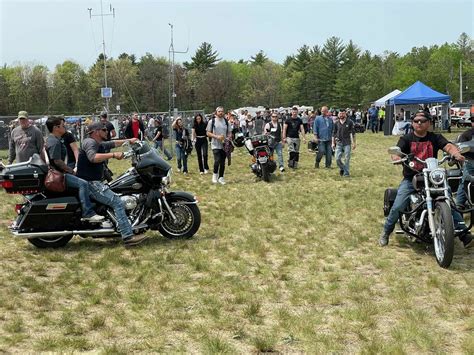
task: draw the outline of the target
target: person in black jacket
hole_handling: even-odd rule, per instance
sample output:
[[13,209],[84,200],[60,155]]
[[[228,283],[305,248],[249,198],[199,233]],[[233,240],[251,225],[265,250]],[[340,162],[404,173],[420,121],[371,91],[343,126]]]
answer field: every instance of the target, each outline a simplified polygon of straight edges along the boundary
[[137,112],[133,112],[132,117],[132,118],[126,127],[124,132],[125,136],[128,139],[133,138],[137,138],[142,141],[145,137],[145,128],[142,121],[141,121]]

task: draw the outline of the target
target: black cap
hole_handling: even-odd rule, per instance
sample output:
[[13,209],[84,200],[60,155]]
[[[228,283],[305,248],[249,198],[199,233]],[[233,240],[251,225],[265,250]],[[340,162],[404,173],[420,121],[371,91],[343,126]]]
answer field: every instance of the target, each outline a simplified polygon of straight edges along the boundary
[[107,118],[108,114],[107,111],[103,111],[100,113],[100,117]]
[[101,129],[106,128],[104,124],[100,122],[96,122],[89,124],[87,127],[87,134],[90,134],[94,132],[94,131],[101,130]]

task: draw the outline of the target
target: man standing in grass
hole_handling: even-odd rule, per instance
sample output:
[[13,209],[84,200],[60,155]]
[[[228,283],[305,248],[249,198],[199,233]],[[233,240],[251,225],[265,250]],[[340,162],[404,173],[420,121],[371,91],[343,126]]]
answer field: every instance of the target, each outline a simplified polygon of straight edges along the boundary
[[[433,157],[437,157],[439,149],[451,155],[458,161],[464,161],[465,158],[460,153],[457,147],[449,142],[444,136],[428,131],[430,124],[430,115],[423,111],[418,111],[413,120],[414,132],[400,137],[397,145],[404,154],[413,154],[418,158],[424,160]],[[409,202],[410,195],[415,192],[412,180],[417,172],[404,165],[403,170],[403,179],[398,188],[395,200],[386,221],[381,235],[379,241],[379,246],[386,246],[389,242],[389,237],[398,221],[400,212],[405,210]],[[455,226],[455,229],[466,228],[462,217],[458,212],[453,210],[452,213]],[[460,238],[463,243],[465,248],[472,246],[473,239],[469,233]],[[393,160],[397,160],[402,159],[399,157],[392,157]]]
[[9,144],[9,164],[12,164],[15,159],[17,163],[28,161],[34,153],[41,154],[43,148],[44,140],[41,131],[35,126],[30,123],[27,111],[20,111],[18,115],[19,126],[18,126],[12,130],[11,137]]
[[219,183],[223,185],[225,184],[224,176],[226,153],[224,149],[224,143],[226,139],[231,139],[231,126],[224,117],[224,108],[220,106],[216,108],[216,116],[209,121],[207,127],[207,137],[212,138],[211,143],[211,147],[214,157],[214,165],[213,170],[212,183]]
[[[347,120],[346,114],[345,110],[341,110],[338,115],[338,119],[335,124],[333,133],[332,144],[333,148],[335,148],[335,155],[337,164],[340,170],[340,175],[346,177],[350,177],[349,167],[350,169],[351,148],[356,149],[354,124],[351,120]],[[342,156],[344,152],[344,162],[342,162]]]
[[300,142],[300,134],[301,134],[305,143],[306,141],[305,134],[302,121],[298,116],[298,108],[293,106],[291,113],[291,117],[285,121],[283,128],[283,142],[288,143],[289,159],[288,163],[288,167],[295,169],[298,167],[299,156]]
[[315,163],[315,168],[319,168],[319,166],[323,156],[325,156],[325,167],[330,169],[332,161],[332,151],[331,147],[333,128],[334,130],[334,124],[329,114],[328,106],[323,106],[321,109],[321,115],[316,118],[313,125],[313,130],[315,141],[318,145],[318,150]]

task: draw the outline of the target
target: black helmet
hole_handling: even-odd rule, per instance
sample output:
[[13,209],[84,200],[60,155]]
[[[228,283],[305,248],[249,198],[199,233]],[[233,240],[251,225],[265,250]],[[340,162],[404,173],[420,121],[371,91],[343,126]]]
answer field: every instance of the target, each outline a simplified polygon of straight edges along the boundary
[[235,134],[233,142],[234,146],[239,147],[243,147],[244,145],[245,137],[243,133],[239,132]]

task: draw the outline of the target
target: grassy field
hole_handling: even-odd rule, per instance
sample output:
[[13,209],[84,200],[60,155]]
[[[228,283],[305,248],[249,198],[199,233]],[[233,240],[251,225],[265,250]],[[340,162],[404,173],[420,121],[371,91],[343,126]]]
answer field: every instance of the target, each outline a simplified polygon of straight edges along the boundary
[[[195,193],[199,197],[203,225],[192,240],[169,241],[156,234],[142,246],[135,249],[126,249],[117,241],[74,238],[63,250],[39,250],[23,240],[16,240],[8,234],[6,226],[14,215],[14,202],[19,198],[0,192],[0,220],[0,352],[73,351],[90,351],[106,353],[155,352],[233,353],[279,352],[286,353],[474,353],[474,255],[472,250],[465,251],[457,240],[452,267],[447,271],[437,266],[432,248],[408,242],[402,236],[393,236],[388,247],[380,248],[377,244],[383,221],[383,193],[385,188],[397,186],[401,178],[401,168],[388,163],[387,148],[396,142],[396,138],[366,133],[358,136],[358,147],[353,154],[350,180],[339,177],[337,169],[314,169],[314,156],[303,149],[300,170],[277,174],[272,183],[256,182],[248,167],[249,156],[242,148],[236,151],[226,173],[227,186],[211,185],[210,175],[199,176],[195,154],[190,159],[190,173],[187,177],[175,173],[173,187]],[[117,172],[127,169],[127,162],[113,161],[113,169]]]

